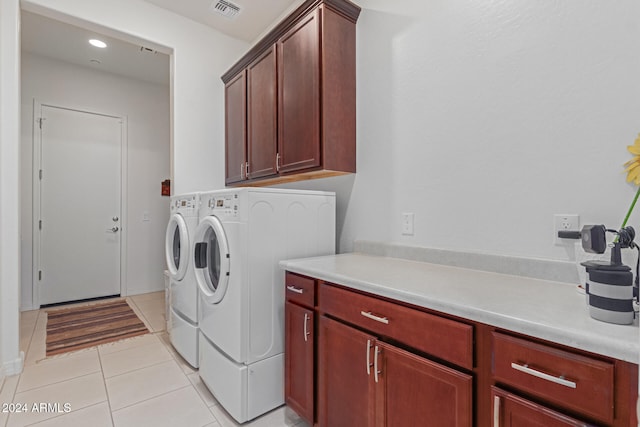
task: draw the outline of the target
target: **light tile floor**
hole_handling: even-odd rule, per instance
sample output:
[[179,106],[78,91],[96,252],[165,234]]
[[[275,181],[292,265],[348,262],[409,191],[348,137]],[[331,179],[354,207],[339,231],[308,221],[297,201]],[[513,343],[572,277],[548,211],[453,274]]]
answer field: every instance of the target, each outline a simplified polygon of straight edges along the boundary
[[[22,374],[6,378],[0,393],[0,403],[5,411],[0,411],[0,427],[36,426],[41,427],[107,426],[124,427],[205,427],[233,427],[238,425],[222,408],[199,378],[198,372],[180,357],[172,347],[165,329],[165,305],[164,291],[127,297],[128,302],[153,333],[76,352],[45,358],[46,314],[44,310],[35,310],[21,313],[20,330],[20,347],[25,353],[25,366]],[[244,425],[254,427],[307,426],[294,412],[284,406]],[[65,411],[65,404],[69,405],[71,411]],[[38,404],[53,404],[43,408]]]

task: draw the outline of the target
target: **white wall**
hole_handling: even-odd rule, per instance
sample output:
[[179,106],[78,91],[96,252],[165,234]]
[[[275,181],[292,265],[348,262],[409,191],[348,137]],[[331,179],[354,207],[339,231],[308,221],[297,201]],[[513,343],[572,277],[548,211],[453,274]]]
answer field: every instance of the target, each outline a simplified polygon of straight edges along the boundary
[[[23,310],[32,308],[32,146],[33,100],[43,103],[127,117],[128,124],[127,133],[128,159],[126,200],[128,225],[127,230],[124,293],[130,295],[164,289],[164,235],[169,216],[169,198],[160,196],[160,182],[169,177],[169,85],[153,84],[66,63],[22,52],[22,135],[21,158],[22,281],[21,306]],[[92,197],[101,197],[95,194],[86,196],[85,200],[90,203]],[[144,212],[149,212],[149,221],[143,221]]]
[[[347,199],[339,214],[345,217],[339,245],[342,251],[350,250],[353,239],[383,240],[421,246],[550,259],[571,259],[573,250],[553,245],[553,214],[558,213],[579,213],[582,224],[601,223],[618,229],[637,189],[626,182],[622,164],[631,158],[626,149],[640,133],[640,57],[637,53],[640,36],[640,2],[629,0],[615,2],[542,0],[538,1],[489,1],[355,0],[363,9],[357,25],[357,173],[352,182],[300,185],[340,189]],[[415,212],[415,236],[401,236],[401,212]],[[632,224],[640,231],[640,207],[636,208]]]
[[172,91],[173,175],[172,190],[175,194],[224,187],[224,117],[223,84],[220,77],[247,48],[247,43],[224,35],[215,30],[140,0],[111,0],[107,2],[98,0],[26,0],[21,3],[24,9],[67,22],[95,28],[117,37],[129,36],[167,47],[167,52],[172,50],[173,78]]
[[19,129],[20,117],[18,105],[20,101],[19,82],[20,77],[19,50],[19,0],[0,0],[0,385],[5,376],[19,373],[22,368],[22,358],[19,351],[18,319],[20,271],[20,238],[19,233],[20,225],[19,208],[20,200],[18,184],[19,178]]

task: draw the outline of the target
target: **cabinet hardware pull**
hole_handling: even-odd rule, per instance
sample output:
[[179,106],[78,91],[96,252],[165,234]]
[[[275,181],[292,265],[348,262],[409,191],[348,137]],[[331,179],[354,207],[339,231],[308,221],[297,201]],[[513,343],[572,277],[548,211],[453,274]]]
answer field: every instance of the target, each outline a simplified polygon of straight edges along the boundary
[[307,327],[307,323],[309,319],[309,317],[308,313],[305,313],[304,316],[304,332],[303,330],[304,336],[304,341],[307,342],[308,340],[309,333]]
[[293,292],[295,293],[302,294],[304,293],[304,289],[295,287],[295,286],[290,285],[286,287],[288,290]]
[[389,319],[388,321],[387,317],[383,317],[377,316],[373,314],[369,311],[368,312],[362,311],[361,310],[361,315],[368,318],[385,324],[389,324]]
[[375,352],[374,359],[374,378],[376,383],[378,383],[378,374],[380,374],[382,372],[378,370],[378,355],[380,352],[379,348],[380,347],[376,346],[375,347],[374,354]]
[[370,375],[370,369],[372,365],[371,366],[370,359],[370,354],[371,344],[371,340],[367,340],[366,359],[367,371],[367,375]]
[[249,165],[248,160],[245,164],[246,172],[245,171],[245,176],[248,180],[249,178]]
[[566,380],[565,378],[553,376],[528,367],[528,365],[520,365],[516,363],[511,363],[512,368],[519,371],[551,382],[571,388],[576,389],[576,383],[572,381]]
[[276,171],[279,172],[280,170],[280,155],[278,152],[276,155]]
[[493,427],[500,427],[500,397],[495,395],[494,399],[493,412]]
[[244,162],[240,164],[240,171],[241,179],[244,179]]

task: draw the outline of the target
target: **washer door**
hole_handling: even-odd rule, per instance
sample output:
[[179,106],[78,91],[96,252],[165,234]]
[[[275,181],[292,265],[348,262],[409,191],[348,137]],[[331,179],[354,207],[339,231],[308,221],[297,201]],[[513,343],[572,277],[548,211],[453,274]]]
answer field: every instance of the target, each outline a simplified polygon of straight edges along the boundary
[[207,216],[200,223],[196,230],[194,239],[193,256],[193,261],[195,269],[195,273],[198,286],[206,302],[213,304],[220,302],[223,298],[226,292],[228,284],[230,271],[229,272],[230,264],[228,244],[224,229],[219,219],[215,216]]
[[175,280],[182,280],[186,273],[188,264],[189,244],[189,239],[187,225],[181,214],[173,214],[167,226],[165,251],[167,266],[171,276]]

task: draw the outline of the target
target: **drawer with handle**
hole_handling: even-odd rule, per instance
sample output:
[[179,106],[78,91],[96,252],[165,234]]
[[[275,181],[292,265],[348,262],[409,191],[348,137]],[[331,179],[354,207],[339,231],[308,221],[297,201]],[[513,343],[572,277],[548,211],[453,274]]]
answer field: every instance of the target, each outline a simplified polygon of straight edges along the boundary
[[516,427],[529,426],[560,427],[583,427],[588,426],[584,422],[552,410],[546,407],[527,400],[493,386],[491,388],[492,412],[492,422],[491,427]]
[[473,369],[473,326],[384,300],[330,285],[324,284],[318,287],[318,304],[320,311],[365,329],[381,336],[391,337],[396,341],[457,365],[469,369]]
[[285,295],[287,300],[312,308],[315,306],[315,279],[287,272],[285,276]]
[[493,331],[492,337],[493,345],[493,377],[496,382],[506,384],[552,403],[606,422],[611,422],[614,417],[614,364],[584,356],[542,344],[532,342]]

